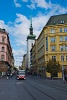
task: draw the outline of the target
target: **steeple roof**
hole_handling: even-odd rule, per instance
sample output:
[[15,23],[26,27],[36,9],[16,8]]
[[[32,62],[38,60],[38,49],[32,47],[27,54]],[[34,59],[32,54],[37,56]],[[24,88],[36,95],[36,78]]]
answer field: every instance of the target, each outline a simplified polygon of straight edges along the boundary
[[27,40],[30,39],[34,40],[36,37],[37,36],[33,34],[33,30],[32,23],[32,17],[31,19],[30,26],[29,31],[30,29],[30,33],[27,37]]

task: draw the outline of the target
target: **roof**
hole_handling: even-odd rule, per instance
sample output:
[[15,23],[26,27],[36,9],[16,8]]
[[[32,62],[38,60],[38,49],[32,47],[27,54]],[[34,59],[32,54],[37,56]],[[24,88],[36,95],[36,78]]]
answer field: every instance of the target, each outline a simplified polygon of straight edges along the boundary
[[29,34],[27,37],[27,39],[29,39],[34,40],[36,37],[37,36],[33,34]]
[[59,15],[51,16],[46,25],[46,26],[59,24],[63,24],[67,23],[67,14],[61,14],[63,15]]

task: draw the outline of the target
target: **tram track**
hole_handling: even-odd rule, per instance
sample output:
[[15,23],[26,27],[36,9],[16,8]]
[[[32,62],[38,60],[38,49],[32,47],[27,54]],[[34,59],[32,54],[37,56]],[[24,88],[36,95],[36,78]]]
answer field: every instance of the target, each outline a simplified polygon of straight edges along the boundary
[[[55,97],[55,92],[54,93],[49,91],[49,90],[52,90],[55,91],[56,88],[57,93],[60,93],[60,92],[64,94],[66,94],[67,92],[66,90],[63,90],[62,86],[60,89],[59,86],[56,87],[56,84],[53,84],[52,82],[49,82],[48,81],[46,82],[46,80],[45,81],[42,81],[43,80],[37,79],[37,78],[31,78],[31,77],[28,77],[28,79],[24,81],[24,84],[22,86],[26,92],[30,95],[30,97],[32,98],[32,100],[44,100],[45,98],[49,98],[45,100],[60,100],[58,99],[57,95],[59,96],[60,99],[60,95],[57,94]],[[20,86],[20,84],[16,84]],[[22,83],[20,82],[22,84],[23,82]],[[65,98],[65,97],[62,97]],[[43,98],[41,99],[41,98]],[[65,99],[65,100],[67,100]],[[52,84],[51,83],[52,83]],[[63,85],[63,84],[62,84]],[[20,88],[21,89],[21,88]],[[39,95],[40,94],[40,95]],[[38,96],[39,95],[39,96]]]
[[49,84],[48,82],[45,82],[41,80],[40,81],[37,79],[31,79],[33,80],[37,80],[35,81],[41,83],[39,84],[47,85],[48,86],[56,89],[59,90],[66,92],[67,92],[67,88],[65,87],[66,90],[64,90],[64,87],[56,85],[52,83]]
[[[25,81],[28,85],[32,87],[43,94],[48,97],[52,100],[56,100],[56,99],[46,93],[42,91],[36,87],[30,84],[29,82]],[[25,86],[23,86],[28,93],[33,97],[33,100],[39,100],[35,98],[29,91]]]
[[31,94],[33,93],[29,93],[31,92],[24,86],[23,85],[24,88],[29,94],[33,99],[34,100],[38,100]]

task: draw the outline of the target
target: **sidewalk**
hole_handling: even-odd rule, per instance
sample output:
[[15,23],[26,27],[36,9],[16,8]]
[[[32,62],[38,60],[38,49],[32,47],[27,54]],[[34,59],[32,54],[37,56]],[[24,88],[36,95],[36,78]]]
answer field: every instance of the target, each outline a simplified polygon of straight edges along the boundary
[[42,76],[38,76],[30,75],[32,78],[41,79],[48,81],[49,80],[55,82],[53,81],[57,82],[61,82],[63,83],[65,82],[61,79],[63,78],[59,78],[55,77],[52,79],[49,77]]

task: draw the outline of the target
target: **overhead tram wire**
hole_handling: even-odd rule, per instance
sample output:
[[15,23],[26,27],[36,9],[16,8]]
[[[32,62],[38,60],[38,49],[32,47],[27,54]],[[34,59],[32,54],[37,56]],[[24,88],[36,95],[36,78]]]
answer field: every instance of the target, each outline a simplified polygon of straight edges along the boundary
[[60,5],[63,5],[61,4],[65,1],[63,0],[62,1],[58,7],[55,11],[53,15],[55,15],[56,11],[59,9]]

